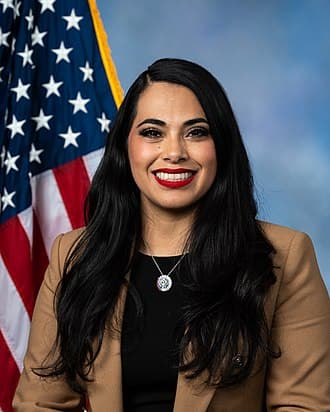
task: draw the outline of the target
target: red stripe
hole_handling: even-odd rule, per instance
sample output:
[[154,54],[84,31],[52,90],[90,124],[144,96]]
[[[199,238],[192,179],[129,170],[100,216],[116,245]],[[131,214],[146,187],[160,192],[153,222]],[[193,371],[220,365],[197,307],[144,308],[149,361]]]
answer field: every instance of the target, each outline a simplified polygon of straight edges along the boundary
[[53,172],[66,208],[72,227],[77,228],[84,225],[83,211],[83,207],[86,196],[90,186],[90,181],[84,164],[82,158],[80,158],[53,169]]
[[49,262],[45,247],[42,236],[39,223],[36,215],[33,210],[33,235],[32,258],[32,267],[34,280],[35,282],[36,292],[38,291],[44,276],[47,267]]
[[5,265],[23,301],[30,318],[32,317],[33,308],[38,285],[33,281],[31,259],[30,244],[26,233],[17,216],[15,216],[1,225],[0,230],[0,248],[2,257]]
[[0,382],[0,406],[3,412],[13,412],[11,404],[16,388],[19,378],[20,374],[16,364],[6,343],[0,330],[0,363],[1,367]]

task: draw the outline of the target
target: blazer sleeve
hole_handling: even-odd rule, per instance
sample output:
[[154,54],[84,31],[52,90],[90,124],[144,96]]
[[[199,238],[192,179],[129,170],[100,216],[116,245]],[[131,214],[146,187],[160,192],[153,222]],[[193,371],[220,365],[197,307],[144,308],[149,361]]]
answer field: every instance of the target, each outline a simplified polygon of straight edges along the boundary
[[280,348],[281,356],[277,359],[272,360],[268,369],[266,392],[267,411],[286,412],[330,412],[330,406],[330,333],[330,308],[328,295],[319,271],[312,243],[306,234],[299,232],[295,232],[287,252],[283,267],[283,273],[279,290],[271,333],[275,349]]
[[82,400],[80,396],[71,390],[63,378],[41,378],[34,373],[31,369],[41,367],[53,346],[56,335],[57,325],[53,308],[54,294],[60,278],[63,265],[61,261],[64,260],[65,253],[62,249],[61,244],[65,235],[60,235],[55,240],[52,248],[50,262],[38,295],[32,319],[27,351],[24,360],[24,368],[17,387],[13,402],[14,411],[20,412],[73,411],[82,411]]

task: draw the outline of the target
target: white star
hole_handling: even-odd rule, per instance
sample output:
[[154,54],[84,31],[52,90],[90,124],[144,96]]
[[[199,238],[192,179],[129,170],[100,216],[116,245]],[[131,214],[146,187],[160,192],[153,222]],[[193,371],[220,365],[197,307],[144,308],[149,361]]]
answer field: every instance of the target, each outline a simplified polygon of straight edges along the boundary
[[50,127],[48,123],[53,116],[54,115],[45,115],[42,108],[41,110],[40,108],[39,116],[32,117],[33,120],[37,122],[36,131],[37,131],[43,127],[49,130],[50,130]]
[[62,60],[64,60],[70,63],[70,61],[68,55],[73,49],[74,48],[65,48],[64,43],[62,40],[58,49],[50,49],[57,55],[56,62],[57,63],[58,63]]
[[25,46],[24,52],[21,52],[17,54],[23,58],[23,67],[25,67],[27,63],[31,64],[31,65],[33,64],[32,59],[32,55],[33,51],[32,49],[30,50],[29,51],[27,43]]
[[15,115],[13,115],[12,119],[12,123],[5,127],[11,130],[11,138],[15,138],[13,137],[17,134],[24,136],[24,133],[22,128],[26,120],[18,121],[17,120]]
[[3,203],[2,207],[2,211],[4,211],[5,210],[7,206],[11,206],[11,207],[15,208],[15,205],[12,200],[13,197],[16,193],[16,191],[10,192],[12,193],[8,193],[6,188],[4,188],[4,194],[1,198],[1,199]]
[[74,106],[73,113],[74,114],[78,112],[78,111],[82,111],[86,113],[88,112],[85,106],[86,106],[90,99],[83,99],[80,93],[78,91],[76,99],[69,100],[69,103],[73,105]]
[[12,157],[9,151],[7,153],[7,157],[5,161],[4,162],[5,167],[6,165],[7,171],[6,169],[6,174],[8,174],[11,169],[17,171],[19,170],[16,164],[16,161],[19,159],[20,155],[17,155]]
[[6,154],[6,150],[4,146],[2,147],[2,151],[0,155],[0,161],[1,169],[4,165],[4,161]]
[[29,154],[29,158],[30,162],[34,162],[35,161],[40,164],[41,163],[40,156],[39,158],[40,154],[45,150],[41,149],[37,150],[32,142],[31,147],[31,149]]
[[75,11],[75,9],[72,9],[71,12],[72,13],[68,16],[62,16],[63,19],[67,21],[67,25],[66,30],[68,30],[72,28],[74,28],[78,30],[80,30],[79,23],[79,21],[83,19],[84,18],[80,16],[76,16]]
[[32,30],[33,26],[34,18],[32,11],[32,9],[29,10],[29,15],[27,16],[25,16],[26,21],[27,19],[28,25],[28,30]]
[[1,73],[4,69],[4,67],[0,67],[0,82],[4,81],[3,80],[1,77]]
[[26,97],[24,98],[29,99],[29,97],[27,93],[27,91],[30,86],[30,84],[26,84],[24,85],[21,80],[22,79],[18,79],[18,83],[17,87],[10,89],[16,93],[16,99],[17,103],[22,97]]
[[64,148],[68,147],[70,144],[74,146],[79,147],[77,142],[76,140],[79,135],[81,135],[81,133],[79,132],[74,133],[72,130],[71,126],[69,126],[66,133],[64,133],[58,134],[65,140],[64,144]]
[[53,5],[55,2],[55,0],[38,0],[42,7],[41,12],[42,13],[47,10],[49,10],[53,12],[55,12],[54,6]]
[[97,120],[101,125],[101,132],[109,132],[110,130],[109,126],[111,122],[111,120],[107,119],[105,114],[103,111],[101,118],[97,118]]
[[14,17],[15,19],[20,16],[19,7],[20,9],[21,3],[22,2],[19,2],[15,4],[14,7],[13,14],[14,12]]
[[10,34],[10,32],[4,33],[3,34],[2,29],[0,26],[0,46],[4,45],[5,46],[9,47],[9,45],[7,41],[7,39]]
[[88,80],[92,81],[93,83],[93,79],[92,75],[94,70],[91,68],[88,61],[86,61],[85,66],[79,67],[79,68],[84,74],[83,80],[84,82]]
[[51,75],[50,78],[49,82],[47,83],[42,84],[43,87],[46,88],[47,92],[46,97],[47,99],[50,95],[54,94],[58,96],[60,96],[60,94],[58,90],[59,88],[63,83],[64,82],[55,82],[53,75]]
[[37,44],[42,45],[40,46],[44,47],[43,38],[47,33],[48,32],[39,32],[39,30],[37,26],[36,26],[33,33],[31,34],[32,42],[32,46],[36,45]]
[[0,4],[2,4],[3,8],[3,13],[6,12],[7,8],[11,8],[14,9],[14,7],[13,0],[0,0]]

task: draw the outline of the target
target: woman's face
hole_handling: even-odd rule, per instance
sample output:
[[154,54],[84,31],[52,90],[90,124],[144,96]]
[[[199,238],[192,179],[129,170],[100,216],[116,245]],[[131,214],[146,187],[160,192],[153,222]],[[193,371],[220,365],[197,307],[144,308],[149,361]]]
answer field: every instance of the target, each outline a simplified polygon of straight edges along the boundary
[[140,96],[137,106],[137,113],[128,137],[128,154],[133,177],[141,193],[141,203],[143,211],[153,209],[172,211],[193,208],[201,197],[206,193],[212,184],[216,175],[217,165],[216,153],[213,139],[209,131],[209,125],[204,112],[197,98],[191,90],[183,86],[165,82],[153,82]]

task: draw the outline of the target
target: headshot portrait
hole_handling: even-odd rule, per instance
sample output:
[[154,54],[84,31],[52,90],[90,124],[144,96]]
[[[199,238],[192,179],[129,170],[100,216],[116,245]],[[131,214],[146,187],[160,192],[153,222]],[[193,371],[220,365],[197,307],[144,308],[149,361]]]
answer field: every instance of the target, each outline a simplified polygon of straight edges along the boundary
[[[289,4],[203,1],[156,4],[148,0],[139,3],[96,0],[64,2],[52,0],[0,1],[0,136],[1,140],[0,293],[0,358],[5,370],[0,379],[0,412],[60,411],[155,412],[278,412],[301,411],[326,412],[330,409],[329,272],[329,152],[327,105],[329,97],[326,24],[330,9],[326,1],[315,5],[294,1]],[[309,35],[305,30],[307,20],[314,29]]]

